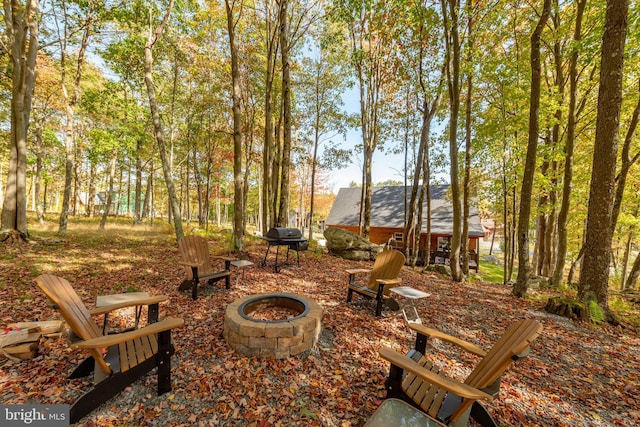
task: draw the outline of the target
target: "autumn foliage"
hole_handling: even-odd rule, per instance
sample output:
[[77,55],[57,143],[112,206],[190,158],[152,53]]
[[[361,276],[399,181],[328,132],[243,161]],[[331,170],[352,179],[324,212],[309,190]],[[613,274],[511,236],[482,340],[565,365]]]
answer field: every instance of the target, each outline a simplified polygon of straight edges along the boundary
[[[184,279],[173,234],[150,229],[122,230],[112,228],[102,232],[79,232],[72,230],[64,241],[44,235],[33,242],[4,247],[0,259],[0,326],[19,321],[59,319],[36,286],[33,278],[42,273],[53,273],[68,279],[88,306],[92,308],[96,295],[138,290],[169,295],[170,301],[161,306],[161,316],[184,317],[185,327],[173,333],[177,353],[172,358],[173,390],[162,396],[155,396],[155,375],[149,374],[82,420],[87,425],[205,425],[260,426],[275,425],[362,426],[385,398],[384,382],[389,367],[376,353],[381,346],[390,346],[405,352],[414,342],[400,315],[386,310],[381,318],[373,317],[372,301],[355,298],[353,303],[346,304],[347,268],[367,267],[369,263],[339,260],[318,249],[301,253],[301,267],[291,265],[274,274],[272,265],[259,266],[266,246],[259,239],[247,238],[246,250],[255,265],[247,269],[244,281],[237,281],[234,270],[230,291],[218,284],[203,286],[198,300],[192,301],[190,292],[177,292],[177,286]],[[458,283],[431,273],[425,274],[405,268],[401,276],[405,284],[432,294],[419,310],[424,323],[488,348],[515,319],[536,318],[545,325],[542,335],[533,343],[531,356],[514,364],[505,376],[498,400],[486,406],[501,425],[607,426],[640,424],[640,340],[634,331],[609,327],[595,327],[544,313],[542,298],[518,299],[510,295],[511,288],[502,285]],[[305,356],[278,360],[247,358],[230,349],[222,337],[225,306],[237,299],[250,294],[281,291],[306,295],[324,308],[323,329],[318,345]],[[82,352],[70,350],[66,337],[42,339],[39,357],[24,362],[0,361],[0,403],[70,403],[91,385],[88,380],[67,380],[66,375],[83,358]],[[428,346],[427,352],[448,374],[463,379],[478,360],[436,341]],[[110,319],[117,328],[130,322],[134,314],[125,309]],[[211,239],[211,253],[223,253],[225,244]]]

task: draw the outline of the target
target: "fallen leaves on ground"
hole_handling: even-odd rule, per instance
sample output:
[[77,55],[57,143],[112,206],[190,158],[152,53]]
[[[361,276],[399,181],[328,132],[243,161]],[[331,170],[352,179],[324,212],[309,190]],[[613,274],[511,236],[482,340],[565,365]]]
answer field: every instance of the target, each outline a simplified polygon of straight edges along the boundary
[[[172,358],[172,391],[157,397],[155,373],[145,376],[82,420],[82,425],[105,425],[354,426],[362,426],[385,398],[384,382],[389,367],[376,353],[381,346],[390,346],[404,352],[412,347],[414,339],[397,313],[388,311],[376,319],[372,302],[355,295],[353,303],[346,304],[347,268],[369,267],[371,263],[342,260],[317,251],[302,252],[299,267],[293,262],[274,274],[271,256],[266,266],[260,266],[266,247],[259,240],[248,243],[247,253],[255,265],[247,268],[243,279],[236,282],[237,270],[233,272],[231,290],[225,290],[223,284],[204,285],[194,302],[189,292],[178,292],[177,287],[184,277],[173,237],[156,233],[139,233],[136,238],[114,237],[107,234],[90,239],[59,239],[7,247],[16,262],[0,264],[0,327],[13,322],[59,319],[33,280],[40,273],[52,273],[68,279],[88,306],[92,308],[95,296],[134,290],[168,295],[170,301],[161,305],[161,317],[183,317],[186,326],[172,333],[177,353]],[[500,425],[608,426],[640,424],[640,341],[634,331],[610,327],[594,327],[544,313],[542,299],[515,299],[507,286],[479,283],[453,283],[445,277],[404,268],[402,275],[403,283],[432,295],[418,303],[418,310],[424,324],[472,342],[486,349],[517,319],[536,318],[545,326],[542,334],[533,344],[530,356],[514,364],[504,376],[499,398],[486,406]],[[226,305],[249,294],[284,292],[304,295],[316,301],[324,310],[323,331],[316,347],[302,356],[279,360],[248,358],[229,348],[221,335]],[[65,337],[42,339],[38,358],[22,362],[0,361],[0,403],[69,403],[91,387],[90,379],[70,380],[66,376],[84,355],[69,348]],[[432,342],[426,351],[451,377],[464,378],[478,360],[440,342]],[[109,320],[122,327],[134,319],[132,310],[121,310]]]

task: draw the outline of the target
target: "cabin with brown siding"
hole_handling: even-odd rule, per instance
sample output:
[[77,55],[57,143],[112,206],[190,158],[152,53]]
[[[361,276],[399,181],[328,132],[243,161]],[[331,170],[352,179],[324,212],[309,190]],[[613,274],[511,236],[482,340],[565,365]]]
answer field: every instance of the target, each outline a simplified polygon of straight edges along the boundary
[[[373,243],[380,244],[390,244],[398,248],[403,248],[407,240],[404,235],[405,207],[410,203],[411,187],[399,186],[386,186],[372,188],[370,232],[369,240]],[[447,264],[449,259],[448,255],[450,244],[450,240],[453,234],[453,209],[448,185],[431,185],[430,189],[431,201],[431,214],[430,263],[440,263]],[[361,187],[340,188],[326,222],[326,226],[344,228],[358,235]],[[479,239],[484,236],[477,207],[471,206],[468,220],[469,224],[469,238],[468,247],[470,254],[470,268],[478,269],[478,261]],[[423,264],[425,260],[424,253],[426,249],[427,229],[427,203],[425,199],[423,208],[424,212],[418,251],[418,263]],[[409,255],[413,257],[414,249],[409,248]]]

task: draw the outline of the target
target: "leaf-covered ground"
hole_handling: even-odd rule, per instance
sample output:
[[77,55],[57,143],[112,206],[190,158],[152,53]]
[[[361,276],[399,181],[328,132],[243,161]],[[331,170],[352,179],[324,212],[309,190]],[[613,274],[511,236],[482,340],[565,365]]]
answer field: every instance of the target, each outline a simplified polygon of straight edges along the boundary
[[[385,397],[384,382],[389,367],[376,353],[381,346],[391,346],[405,353],[414,342],[401,316],[387,310],[382,318],[374,318],[371,302],[357,298],[350,304],[345,303],[347,276],[344,269],[370,266],[364,262],[345,261],[314,250],[302,253],[300,267],[292,265],[275,274],[271,265],[260,267],[265,247],[259,240],[248,243],[248,257],[256,264],[246,270],[245,282],[235,283],[235,271],[231,291],[218,284],[203,287],[199,300],[193,302],[188,292],[177,292],[177,285],[183,278],[174,237],[167,233],[139,230],[133,234],[114,231],[85,233],[61,239],[43,236],[33,243],[1,247],[5,253],[0,256],[0,327],[19,321],[56,319],[59,315],[49,307],[33,279],[41,273],[53,273],[69,280],[90,308],[97,295],[137,290],[169,295],[169,302],[161,305],[161,316],[183,317],[186,326],[173,334],[177,351],[172,360],[172,392],[156,397],[156,375],[147,375],[81,421],[87,425],[209,425],[254,426],[278,425],[357,426],[364,424]],[[403,283],[432,294],[419,308],[423,323],[488,348],[514,319],[536,318],[545,326],[542,335],[533,343],[531,356],[513,365],[504,378],[499,398],[486,406],[501,425],[599,426],[640,425],[640,340],[634,330],[579,324],[541,311],[542,299],[517,299],[511,296],[509,287],[491,284],[458,284],[440,276],[405,269],[402,274]],[[303,357],[275,360],[248,358],[230,349],[221,336],[225,307],[236,299],[251,294],[280,291],[307,295],[324,308],[323,331],[318,345]],[[0,361],[0,403],[70,403],[91,386],[88,380],[69,380],[65,377],[82,358],[81,352],[69,350],[66,338],[42,339],[38,358],[22,362]],[[429,355],[452,376],[463,378],[477,360],[437,341],[428,347]],[[125,309],[112,321],[129,323],[133,313]],[[223,253],[222,246],[212,244],[212,252]]]

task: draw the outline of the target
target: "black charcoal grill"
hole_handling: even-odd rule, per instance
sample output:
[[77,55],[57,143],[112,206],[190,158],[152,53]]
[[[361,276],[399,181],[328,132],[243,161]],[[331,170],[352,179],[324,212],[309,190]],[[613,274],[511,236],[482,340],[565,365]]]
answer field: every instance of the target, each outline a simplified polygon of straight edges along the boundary
[[281,266],[278,264],[279,246],[287,246],[286,262],[288,263],[289,251],[292,250],[296,251],[297,259],[297,264],[299,267],[299,252],[304,251],[308,249],[308,239],[304,238],[300,230],[296,228],[276,227],[272,227],[267,233],[266,237],[261,238],[266,241],[268,245],[262,264],[262,266],[266,265],[268,255],[269,251],[272,246],[276,246],[276,252],[274,268],[274,272],[279,272]]

